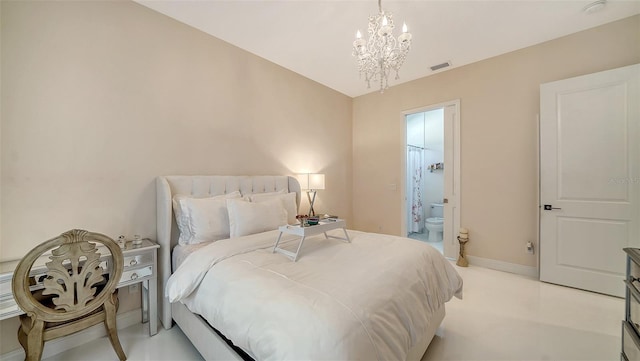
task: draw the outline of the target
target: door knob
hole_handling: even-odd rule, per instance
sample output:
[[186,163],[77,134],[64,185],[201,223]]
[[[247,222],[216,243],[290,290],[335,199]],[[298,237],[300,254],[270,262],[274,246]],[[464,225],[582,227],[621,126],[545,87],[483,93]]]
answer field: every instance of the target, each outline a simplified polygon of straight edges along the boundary
[[553,207],[552,205],[546,204],[543,206],[544,210],[554,210],[558,209],[558,210],[562,208]]
[[443,204],[447,204],[448,203],[448,199],[446,198],[443,199]]

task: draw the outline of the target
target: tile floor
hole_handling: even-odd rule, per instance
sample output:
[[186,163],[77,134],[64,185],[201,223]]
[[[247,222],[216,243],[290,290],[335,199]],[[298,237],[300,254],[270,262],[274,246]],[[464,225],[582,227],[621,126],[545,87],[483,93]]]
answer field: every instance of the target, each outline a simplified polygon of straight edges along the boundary
[[[624,313],[624,300],[602,295],[544,283],[521,276],[472,266],[467,268],[456,267],[465,282],[463,300],[454,299],[447,304],[447,316],[424,356],[422,361],[439,360],[620,360],[621,321]],[[156,336],[148,337],[146,325],[140,324],[121,330],[119,334],[124,349],[130,361],[143,360],[203,360],[177,326],[167,330],[162,329]],[[115,354],[106,338],[102,338],[46,359],[47,361],[102,360],[116,360]]]
[[464,280],[464,300],[454,299],[447,304],[447,314],[439,331],[422,360],[616,360],[620,360],[621,336],[621,322],[624,316],[624,300],[608,296],[545,283],[518,275],[471,266],[467,268],[456,267]]
[[423,233],[409,233],[408,238],[419,240],[424,242],[432,246],[440,251],[440,253],[443,253],[443,243],[442,241],[436,242],[429,242],[428,239],[428,231],[424,231]]

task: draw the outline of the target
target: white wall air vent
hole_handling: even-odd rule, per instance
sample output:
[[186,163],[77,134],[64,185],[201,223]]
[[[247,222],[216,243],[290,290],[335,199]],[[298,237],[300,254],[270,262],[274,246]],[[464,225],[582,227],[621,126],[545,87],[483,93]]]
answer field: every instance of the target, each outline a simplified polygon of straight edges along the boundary
[[443,62],[445,63],[438,64],[430,67],[430,68],[432,71],[436,71],[443,68],[449,67],[451,65],[450,62]]

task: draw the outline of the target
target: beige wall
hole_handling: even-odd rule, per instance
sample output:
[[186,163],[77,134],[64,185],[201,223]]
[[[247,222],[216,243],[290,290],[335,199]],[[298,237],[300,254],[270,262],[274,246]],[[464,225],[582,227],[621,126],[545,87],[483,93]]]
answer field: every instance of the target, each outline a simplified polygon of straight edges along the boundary
[[348,217],[351,162],[351,102],[350,98],[135,3],[128,2],[2,2],[2,201],[1,259],[19,258],[34,245],[73,227],[84,227],[113,236],[138,234],[155,237],[155,176],[171,174],[291,174],[303,170],[326,173],[327,190],[318,195],[318,208]]
[[[156,238],[155,176],[173,174],[291,174],[301,171],[326,173],[326,190],[318,192],[316,210],[350,218],[352,99],[133,2],[2,2],[1,6],[1,71],[2,75],[1,190],[0,260],[19,258],[35,245],[74,227],[84,228],[116,237],[121,234]],[[15,348],[15,321],[0,322],[3,353]]]
[[[401,171],[402,166],[404,122],[400,113],[404,111],[456,99],[461,101],[461,226],[470,229],[469,255],[533,267],[537,266],[537,256],[525,253],[525,242],[537,240],[537,116],[539,109],[539,85],[543,83],[624,66],[640,62],[640,15],[629,18],[524,49],[393,87],[381,95],[375,92],[353,100],[353,225],[358,229],[396,234],[401,233],[401,208],[403,204],[399,185],[403,183]],[[391,190],[390,184],[398,184],[397,190]]]

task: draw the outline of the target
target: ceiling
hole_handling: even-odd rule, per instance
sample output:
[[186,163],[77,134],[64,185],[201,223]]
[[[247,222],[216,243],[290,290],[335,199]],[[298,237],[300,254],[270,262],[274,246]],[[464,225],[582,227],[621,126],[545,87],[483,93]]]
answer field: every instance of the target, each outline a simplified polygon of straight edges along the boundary
[[[300,0],[277,1],[267,0],[256,1],[236,0],[231,1],[209,0],[135,0],[141,4],[268,60],[349,96],[354,97],[379,90],[373,85],[369,90],[357,70],[355,60],[351,54],[356,29],[366,33],[368,16],[377,13],[378,8],[376,0],[326,0],[322,1]],[[433,0],[394,1],[384,0],[381,7],[393,14],[398,36],[402,22],[406,22],[413,36],[412,48],[397,80],[391,75],[390,86],[427,76],[543,42],[640,13],[640,0],[628,1],[609,0],[604,8],[591,14],[582,10],[595,0],[532,0],[489,1]],[[451,67],[433,72],[429,67],[447,61],[451,62]]]

